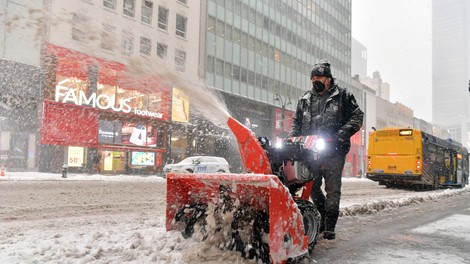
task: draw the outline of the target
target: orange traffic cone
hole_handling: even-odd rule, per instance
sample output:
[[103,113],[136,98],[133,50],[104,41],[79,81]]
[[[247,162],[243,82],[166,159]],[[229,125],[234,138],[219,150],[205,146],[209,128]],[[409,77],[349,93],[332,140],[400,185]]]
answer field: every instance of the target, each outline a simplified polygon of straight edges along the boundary
[[5,176],[5,168],[3,164],[1,167],[0,177],[1,176]]

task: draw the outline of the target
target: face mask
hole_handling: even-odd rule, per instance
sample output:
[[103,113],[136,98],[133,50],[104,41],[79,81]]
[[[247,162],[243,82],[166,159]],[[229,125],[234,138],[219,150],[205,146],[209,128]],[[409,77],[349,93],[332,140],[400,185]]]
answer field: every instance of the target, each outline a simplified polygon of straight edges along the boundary
[[316,92],[319,93],[323,92],[325,90],[325,86],[323,82],[317,80],[313,82],[313,87]]

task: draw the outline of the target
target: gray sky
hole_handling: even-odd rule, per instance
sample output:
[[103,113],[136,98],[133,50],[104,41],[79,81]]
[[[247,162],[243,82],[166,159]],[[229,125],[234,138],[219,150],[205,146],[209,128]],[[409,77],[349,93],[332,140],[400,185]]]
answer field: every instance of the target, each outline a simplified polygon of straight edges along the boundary
[[390,99],[392,103],[399,102],[413,109],[415,117],[432,122],[432,64],[431,0],[352,0],[352,36],[368,48],[368,66],[367,70],[369,76],[376,70],[380,72],[383,81],[390,83]]

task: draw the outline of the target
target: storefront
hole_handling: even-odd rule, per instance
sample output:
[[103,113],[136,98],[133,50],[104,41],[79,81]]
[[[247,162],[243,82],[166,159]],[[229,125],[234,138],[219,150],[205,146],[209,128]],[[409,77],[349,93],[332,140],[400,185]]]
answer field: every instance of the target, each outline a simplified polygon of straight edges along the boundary
[[353,135],[350,139],[351,143],[351,147],[349,152],[346,157],[345,164],[342,175],[345,177],[361,177],[364,172],[365,164],[366,153],[365,146],[364,142],[365,138],[364,130],[361,130]]
[[41,114],[40,140],[41,144],[40,171],[58,171],[65,163],[72,171],[94,173],[153,173],[161,170],[168,148],[168,129],[170,121],[171,89],[159,83],[158,77],[152,76],[136,79],[128,75],[126,67],[118,63],[106,61],[60,47],[50,45],[46,48],[44,66],[48,73],[45,80],[44,97]]

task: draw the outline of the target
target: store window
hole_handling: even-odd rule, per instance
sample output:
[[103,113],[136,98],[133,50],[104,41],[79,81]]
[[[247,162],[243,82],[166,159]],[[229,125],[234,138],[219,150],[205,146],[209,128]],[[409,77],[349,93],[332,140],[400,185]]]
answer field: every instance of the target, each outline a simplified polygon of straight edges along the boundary
[[175,162],[179,162],[180,161],[184,158],[186,157],[186,152],[189,146],[188,138],[186,132],[177,130],[171,132],[171,151],[172,157],[171,157]]
[[[114,98],[112,97],[116,95],[116,90],[117,88],[118,87],[105,84],[102,84],[98,83],[97,88],[97,98],[99,98],[99,104],[102,105],[108,105],[111,103],[109,102],[105,101],[110,99],[108,98]],[[115,100],[114,105],[116,108],[118,105],[118,101]],[[107,95],[105,96],[98,96],[100,95]]]
[[146,109],[147,103],[147,97],[146,95],[137,91],[125,90],[121,88],[117,87],[117,99],[115,100],[119,101],[119,99],[130,99],[127,104],[131,107],[131,109],[135,108],[142,109]]
[[163,108],[162,107],[162,93],[156,93],[148,95],[148,104],[147,106],[149,111],[154,112],[162,112]]
[[[79,98],[81,92],[86,95],[89,90],[89,88],[87,80],[76,77],[71,77],[58,75],[56,78],[57,82],[57,86],[56,90],[60,91],[55,95],[56,101],[63,102],[65,98],[72,99],[70,90],[75,97],[75,98]],[[71,103],[71,100],[67,100],[66,102]]]
[[11,134],[10,151],[9,162],[11,167],[20,168],[25,168],[26,166],[26,162],[28,146],[28,135],[29,134],[25,133],[16,132]]

